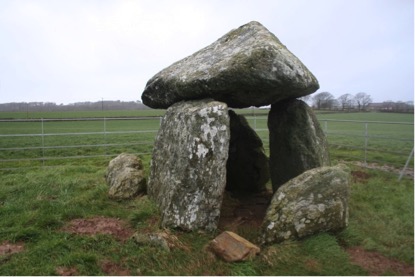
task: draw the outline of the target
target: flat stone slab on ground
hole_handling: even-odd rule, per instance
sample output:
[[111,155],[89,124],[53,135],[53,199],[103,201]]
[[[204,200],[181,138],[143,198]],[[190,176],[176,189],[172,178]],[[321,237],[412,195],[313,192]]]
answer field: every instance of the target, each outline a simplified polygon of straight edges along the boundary
[[209,247],[214,253],[228,262],[245,261],[253,258],[260,252],[260,248],[237,234],[229,231],[224,231],[218,236],[210,242]]

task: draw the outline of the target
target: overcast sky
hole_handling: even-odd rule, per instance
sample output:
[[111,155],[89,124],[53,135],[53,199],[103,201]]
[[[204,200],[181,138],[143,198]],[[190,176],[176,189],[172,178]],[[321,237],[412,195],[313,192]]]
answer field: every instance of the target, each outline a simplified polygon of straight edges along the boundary
[[13,102],[43,102],[70,103],[86,101],[116,100],[131,101],[141,100],[141,95],[147,81],[160,70],[210,44],[229,31],[253,20],[259,21],[280,39],[283,44],[306,65],[319,81],[320,85],[318,92],[327,91],[337,97],[346,93],[354,94],[364,92],[370,95],[375,102],[390,101],[414,101],[414,0],[404,0],[221,0],[128,1],[118,0],[44,0],[0,0],[0,103]]

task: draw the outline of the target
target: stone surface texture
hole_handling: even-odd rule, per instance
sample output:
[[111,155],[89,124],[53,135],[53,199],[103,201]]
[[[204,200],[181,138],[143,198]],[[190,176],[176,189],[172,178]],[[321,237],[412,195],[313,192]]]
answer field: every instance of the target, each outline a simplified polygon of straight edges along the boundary
[[148,195],[155,200],[161,211],[162,216],[161,225],[165,227],[175,227],[187,230],[203,229],[210,230],[216,229],[219,218],[223,194],[226,183],[226,164],[228,155],[230,131],[228,109],[225,103],[209,100],[179,102],[168,109],[162,121],[154,146],[148,185]]
[[133,197],[141,193],[145,193],[146,189],[146,181],[145,174],[143,168],[142,162],[137,156],[127,153],[123,153],[110,161],[106,174],[106,181],[110,188],[108,193],[110,198],[117,199],[128,199]]
[[260,248],[237,234],[229,231],[224,231],[213,240],[209,244],[209,248],[218,256],[228,262],[233,262],[244,261],[252,259],[260,252]]
[[188,249],[178,238],[178,237],[172,234],[167,230],[161,230],[161,231],[150,233],[146,233],[138,232],[134,233],[131,237],[132,241],[141,246],[150,246],[162,249],[168,251],[175,249],[179,249],[188,250]]
[[268,181],[270,177],[269,170],[269,162],[268,158],[265,154],[262,141],[254,130],[249,125],[245,117],[241,115],[237,115],[234,111],[229,110],[230,122],[230,136],[229,157],[227,163],[227,182],[226,189],[230,191],[237,191],[243,193],[259,192],[265,189],[265,185]]
[[313,111],[307,104],[300,100],[295,99],[291,100],[287,100],[271,105],[271,110],[268,116],[268,120],[270,152],[270,171],[272,184],[274,192],[283,184],[307,170],[318,167],[329,166],[330,162],[327,142],[326,137]]
[[258,22],[253,21],[229,32],[212,44],[162,70],[148,81],[142,95],[142,100],[145,105],[154,108],[167,108],[173,104],[182,100],[210,98],[227,103],[229,107],[243,108],[244,107],[268,105],[284,99],[300,97],[315,92],[319,87],[318,81],[299,59],[292,54],[278,39],[278,38]]
[[345,165],[339,165],[332,167],[324,167],[312,169],[291,180],[279,188],[273,196],[271,203],[267,210],[265,218],[261,228],[260,243],[268,243],[281,242],[288,239],[302,238],[306,236],[325,231],[340,231],[347,227],[348,223],[348,203],[349,193],[350,171]]

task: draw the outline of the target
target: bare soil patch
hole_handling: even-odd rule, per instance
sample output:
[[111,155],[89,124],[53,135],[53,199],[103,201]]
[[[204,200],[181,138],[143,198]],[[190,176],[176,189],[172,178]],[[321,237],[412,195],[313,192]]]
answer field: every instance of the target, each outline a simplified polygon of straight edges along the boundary
[[22,243],[18,243],[14,244],[9,242],[10,241],[5,241],[0,244],[0,256],[10,255],[21,252],[24,250],[24,244]]
[[121,266],[111,261],[107,260],[105,260],[100,265],[103,272],[104,272],[109,276],[129,276],[131,275],[129,270],[127,269],[122,268]]
[[[365,168],[367,168],[379,170],[386,172],[392,172],[398,174],[400,174],[403,168],[397,168],[387,165],[383,165],[375,163],[366,163],[366,164],[362,162],[354,162],[355,165]],[[404,172],[404,176],[414,178],[414,169],[412,168],[406,168],[406,170]]]
[[358,183],[366,183],[370,177],[371,176],[367,173],[362,171],[352,171],[351,173],[353,181],[353,182]]
[[221,210],[221,216],[219,222],[218,228],[222,230],[236,231],[239,226],[249,226],[252,228],[259,228],[261,225],[272,196],[272,192],[269,189],[263,192],[252,194],[235,194],[228,192],[225,193]]
[[102,217],[94,217],[96,218],[79,219],[75,219],[71,221],[65,226],[62,229],[62,231],[75,234],[86,235],[106,234],[114,236],[117,239],[123,241],[127,240],[134,232],[134,231],[126,222],[119,219],[114,218]]
[[79,274],[76,268],[74,267],[57,267],[55,270],[57,275],[62,276],[79,276]]
[[404,276],[414,276],[414,266],[401,262],[397,260],[391,259],[380,254],[381,253],[367,251],[360,247],[352,247],[345,250],[349,255],[351,262],[363,268],[368,271],[371,276],[376,276],[393,273]]

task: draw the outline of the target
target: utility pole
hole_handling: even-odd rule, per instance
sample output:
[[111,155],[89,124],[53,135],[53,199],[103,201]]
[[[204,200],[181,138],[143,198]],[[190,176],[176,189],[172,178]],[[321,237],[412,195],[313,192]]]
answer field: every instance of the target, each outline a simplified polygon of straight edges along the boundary
[[102,112],[104,107],[103,97],[102,99],[102,110],[101,108]]

